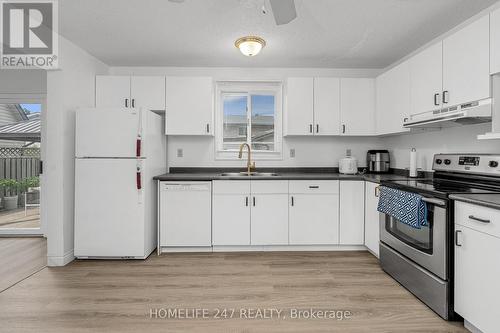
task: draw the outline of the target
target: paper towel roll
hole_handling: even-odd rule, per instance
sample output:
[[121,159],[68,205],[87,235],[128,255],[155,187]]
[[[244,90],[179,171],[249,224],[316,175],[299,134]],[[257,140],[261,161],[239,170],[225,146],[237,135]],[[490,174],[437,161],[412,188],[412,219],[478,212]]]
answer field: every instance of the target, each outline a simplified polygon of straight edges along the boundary
[[412,177],[417,177],[417,152],[415,148],[412,148],[410,152],[410,159],[409,176]]

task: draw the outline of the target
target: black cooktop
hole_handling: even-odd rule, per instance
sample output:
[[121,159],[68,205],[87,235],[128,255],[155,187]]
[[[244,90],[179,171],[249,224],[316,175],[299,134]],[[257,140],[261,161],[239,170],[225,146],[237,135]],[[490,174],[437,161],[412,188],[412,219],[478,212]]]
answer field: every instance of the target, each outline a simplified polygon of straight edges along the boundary
[[439,179],[433,178],[435,179],[426,179],[406,180],[382,182],[382,186],[386,186],[396,188],[407,191],[413,192],[430,194],[435,196],[446,197],[450,194],[460,194],[467,193],[471,194],[494,193],[499,193],[500,189],[494,186],[488,186],[487,184],[483,184],[461,181]]

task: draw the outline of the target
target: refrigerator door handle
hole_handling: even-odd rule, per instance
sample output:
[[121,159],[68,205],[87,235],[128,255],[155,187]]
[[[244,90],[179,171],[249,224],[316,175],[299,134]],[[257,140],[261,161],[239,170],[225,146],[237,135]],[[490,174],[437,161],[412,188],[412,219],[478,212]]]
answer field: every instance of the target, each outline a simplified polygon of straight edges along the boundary
[[137,160],[136,175],[136,187],[139,192],[142,188],[142,170],[141,161],[139,160]]
[[142,139],[140,135],[139,135],[136,140],[136,157],[141,157],[141,149]]
[[142,109],[139,109],[139,114],[138,112],[139,117],[138,122],[138,128],[136,142],[136,156],[137,158],[141,157],[142,136],[143,127],[142,120],[143,113],[142,115]]
[[137,190],[141,190],[142,189],[141,178],[141,173],[139,169],[136,174],[136,182]]

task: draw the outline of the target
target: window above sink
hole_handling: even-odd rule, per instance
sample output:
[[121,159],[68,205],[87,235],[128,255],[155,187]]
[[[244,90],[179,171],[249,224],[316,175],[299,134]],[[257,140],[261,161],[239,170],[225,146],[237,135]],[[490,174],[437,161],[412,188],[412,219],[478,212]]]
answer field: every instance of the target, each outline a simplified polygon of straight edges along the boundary
[[215,154],[217,159],[238,159],[238,152],[241,144],[248,143],[252,149],[252,156],[255,160],[282,159],[282,82],[225,82],[217,82],[216,95],[216,117],[215,130],[216,150]]

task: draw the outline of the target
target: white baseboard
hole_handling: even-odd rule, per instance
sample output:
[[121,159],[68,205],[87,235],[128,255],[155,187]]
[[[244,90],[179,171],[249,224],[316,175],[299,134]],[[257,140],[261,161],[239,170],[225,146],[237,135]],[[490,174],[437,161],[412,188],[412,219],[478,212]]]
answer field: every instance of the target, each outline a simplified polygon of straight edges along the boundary
[[281,245],[283,246],[275,245],[269,246],[213,246],[213,252],[252,252],[259,251],[257,252],[277,251],[275,252],[284,251],[293,251],[297,252],[306,251],[367,251],[366,247],[363,245]]
[[47,266],[52,267],[64,266],[66,265],[75,259],[74,252],[73,250],[66,252],[63,256],[47,256]]
[[480,330],[472,324],[466,320],[464,320],[464,327],[468,330],[473,333],[482,333],[482,331]]
[[197,252],[202,253],[209,252],[213,252],[213,251],[212,247],[161,247],[159,253],[159,254],[166,253],[184,253],[182,252],[188,253]]

